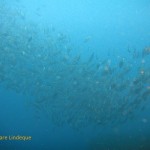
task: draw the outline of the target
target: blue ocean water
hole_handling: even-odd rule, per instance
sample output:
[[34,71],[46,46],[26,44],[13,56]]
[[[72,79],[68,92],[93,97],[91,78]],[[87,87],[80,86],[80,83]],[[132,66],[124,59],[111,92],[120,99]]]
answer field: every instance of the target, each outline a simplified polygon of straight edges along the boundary
[[[0,150],[24,150],[28,149],[47,150],[129,150],[150,150],[150,144],[150,66],[150,4],[148,0],[124,0],[120,1],[114,0],[79,0],[54,0],[45,0],[41,1],[33,0],[0,0],[0,101]],[[2,136],[31,136],[32,140],[1,140]]]

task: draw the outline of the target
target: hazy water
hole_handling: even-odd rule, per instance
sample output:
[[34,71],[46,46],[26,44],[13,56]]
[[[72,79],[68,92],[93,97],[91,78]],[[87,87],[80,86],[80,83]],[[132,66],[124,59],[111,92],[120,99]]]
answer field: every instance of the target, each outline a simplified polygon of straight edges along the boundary
[[[150,46],[150,2],[147,0],[139,1],[141,0],[124,0],[120,1],[114,0],[92,0],[94,1],[86,0],[54,0],[56,1],[48,0],[39,1],[35,0],[11,0],[13,1],[5,0],[5,4],[16,9],[21,9],[25,14],[25,21],[29,23],[33,22],[44,28],[45,27],[53,28],[54,34],[58,32],[66,34],[71,39],[73,46],[76,50],[83,49],[83,57],[89,56],[92,50],[99,58],[110,57],[108,58],[115,61],[116,56],[125,56],[127,59],[130,54],[126,51],[129,48],[140,50],[147,46]],[[76,131],[66,126],[60,127],[56,126],[51,122],[47,118],[44,114],[35,111],[33,107],[28,104],[27,97],[12,90],[5,89],[2,83],[0,90],[0,135],[28,135],[32,136],[32,141],[0,141],[0,149],[18,150],[23,149],[56,150],[62,149],[66,150],[75,149],[89,149],[92,144],[95,150],[125,150],[129,149],[134,150],[150,150],[150,120],[149,109],[150,103],[147,103],[147,107],[144,111],[136,113],[136,117],[124,123],[115,125],[109,124],[97,127],[94,133],[92,129],[85,129],[82,131]],[[0,7],[3,8],[2,4],[4,1],[0,0]],[[90,38],[88,42],[84,42],[86,38]]]

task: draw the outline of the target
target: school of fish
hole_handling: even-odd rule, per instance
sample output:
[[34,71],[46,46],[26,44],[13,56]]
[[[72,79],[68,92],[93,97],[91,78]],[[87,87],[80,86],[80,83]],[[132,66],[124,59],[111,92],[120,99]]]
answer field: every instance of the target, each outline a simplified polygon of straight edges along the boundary
[[116,57],[115,61],[107,58],[99,59],[94,52],[91,52],[90,56],[82,56],[72,45],[69,38],[62,33],[57,33],[50,27],[42,27],[28,21],[22,11],[18,9],[12,9],[5,6],[0,7],[0,84],[6,88],[32,97],[31,104],[35,110],[43,112],[47,115],[48,119],[57,125],[67,125],[74,128],[81,128],[93,125],[103,125],[111,122],[123,122],[133,117],[135,112],[144,110],[150,99],[150,46],[146,46],[142,49],[136,51],[129,48],[130,57]]

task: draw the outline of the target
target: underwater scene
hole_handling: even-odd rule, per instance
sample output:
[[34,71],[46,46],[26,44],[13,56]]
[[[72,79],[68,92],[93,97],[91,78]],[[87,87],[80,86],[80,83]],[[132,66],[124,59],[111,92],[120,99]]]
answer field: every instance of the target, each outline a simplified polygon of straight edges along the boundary
[[150,150],[150,0],[145,0],[61,0],[0,0],[0,150]]

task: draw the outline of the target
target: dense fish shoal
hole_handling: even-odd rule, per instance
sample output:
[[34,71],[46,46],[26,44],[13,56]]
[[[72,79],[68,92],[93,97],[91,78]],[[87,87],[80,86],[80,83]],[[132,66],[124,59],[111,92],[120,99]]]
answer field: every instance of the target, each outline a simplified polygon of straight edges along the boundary
[[[66,124],[75,128],[80,128],[92,125],[103,125],[112,122],[124,122],[137,111],[145,108],[147,103],[150,98],[150,46],[146,46],[142,49],[136,52],[136,58],[134,49],[130,54],[130,58],[116,56],[115,64],[111,57],[101,59],[96,56],[93,51],[89,56],[83,58],[79,51],[76,51],[69,39],[64,33],[57,33],[48,27],[40,27],[27,21],[23,15],[22,11],[10,9],[4,7],[0,9],[1,26],[0,31],[0,84],[4,86],[4,87],[25,95],[32,95],[35,99],[30,103],[34,106],[33,108],[46,113],[49,119],[58,125],[62,125]],[[85,40],[87,42],[91,36]]]

